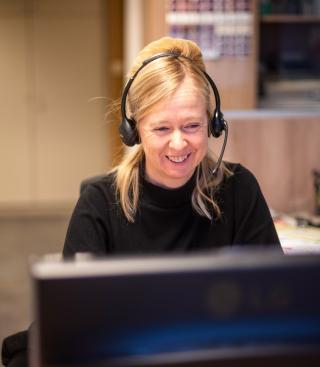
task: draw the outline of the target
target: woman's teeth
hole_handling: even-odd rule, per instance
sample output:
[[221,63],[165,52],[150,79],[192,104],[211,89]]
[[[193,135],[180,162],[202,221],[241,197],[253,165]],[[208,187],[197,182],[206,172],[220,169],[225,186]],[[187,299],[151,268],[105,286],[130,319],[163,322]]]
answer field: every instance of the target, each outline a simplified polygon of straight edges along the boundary
[[171,161],[175,163],[180,163],[184,161],[188,158],[188,153],[187,155],[181,156],[167,156],[167,158]]

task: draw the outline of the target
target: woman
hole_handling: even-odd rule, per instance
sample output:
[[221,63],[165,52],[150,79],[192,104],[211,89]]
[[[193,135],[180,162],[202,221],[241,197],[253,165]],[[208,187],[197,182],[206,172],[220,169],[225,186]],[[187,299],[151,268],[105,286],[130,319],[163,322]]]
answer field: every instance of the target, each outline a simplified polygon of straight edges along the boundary
[[[266,203],[255,177],[241,165],[217,162],[208,148],[210,135],[218,137],[227,126],[220,110],[219,94],[213,82],[206,73],[200,50],[196,44],[190,41],[165,37],[148,45],[139,54],[130,72],[130,78],[122,99],[122,112],[124,119],[120,127],[121,136],[125,144],[129,146],[120,164],[104,177],[88,186],[81,195],[71,218],[63,251],[65,258],[80,252],[89,252],[97,255],[120,254],[157,253],[175,251],[191,251],[235,245],[273,245],[280,248],[279,241]],[[5,339],[2,355],[4,366],[26,366],[27,332],[22,332]],[[128,119],[126,107],[131,115]]]
[[213,104],[213,96],[220,105],[219,95],[214,85],[210,88],[211,81],[206,72],[200,49],[194,42],[166,37],[149,44],[140,52],[129,74],[130,79],[125,89],[122,104],[123,121],[120,130],[123,141],[129,146],[120,164],[105,177],[90,185],[81,195],[71,219],[63,252],[65,256],[71,256],[78,252],[91,252],[101,255],[109,254],[156,253],[167,251],[185,251],[216,248],[231,245],[280,245],[268,208],[255,178],[249,171],[240,165],[222,163],[218,165],[208,146],[210,135],[218,136],[215,129],[224,123],[220,107]]

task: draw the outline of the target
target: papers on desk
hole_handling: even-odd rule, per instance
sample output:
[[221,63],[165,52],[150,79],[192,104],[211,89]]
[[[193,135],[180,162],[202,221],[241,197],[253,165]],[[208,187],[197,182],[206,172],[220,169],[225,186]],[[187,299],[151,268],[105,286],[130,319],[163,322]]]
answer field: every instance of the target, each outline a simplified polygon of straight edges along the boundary
[[293,222],[289,220],[283,218],[279,218],[275,220],[275,224],[278,235],[283,249],[285,254],[315,253],[320,253],[320,228],[308,226],[298,226]]

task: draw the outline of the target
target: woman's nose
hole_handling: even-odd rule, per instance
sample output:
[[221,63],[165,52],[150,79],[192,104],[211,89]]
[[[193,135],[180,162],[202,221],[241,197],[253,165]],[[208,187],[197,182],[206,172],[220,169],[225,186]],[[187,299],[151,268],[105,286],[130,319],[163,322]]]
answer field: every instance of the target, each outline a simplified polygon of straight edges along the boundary
[[187,144],[187,143],[184,138],[183,134],[180,129],[179,131],[178,129],[174,131],[173,131],[172,135],[171,135],[169,143],[169,147],[174,149],[176,150],[180,150],[184,148]]

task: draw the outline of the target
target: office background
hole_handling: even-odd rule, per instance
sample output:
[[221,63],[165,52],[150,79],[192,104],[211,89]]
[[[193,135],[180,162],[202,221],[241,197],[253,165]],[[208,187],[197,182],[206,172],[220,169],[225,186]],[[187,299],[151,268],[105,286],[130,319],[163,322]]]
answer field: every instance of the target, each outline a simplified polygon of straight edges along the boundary
[[[273,2],[235,1],[95,0],[0,0],[0,162],[1,169],[0,194],[0,341],[5,336],[27,327],[31,318],[30,287],[28,276],[28,256],[61,251],[69,217],[78,196],[80,182],[84,178],[107,171],[122,153],[117,132],[118,117],[108,113],[110,103],[121,94],[123,77],[137,52],[147,43],[167,34],[194,37],[206,50],[208,70],[217,83],[222,97],[222,107],[230,126],[230,137],[225,158],[245,164],[255,173],[271,208],[281,213],[315,213],[315,191],[312,170],[320,168],[320,110],[319,69],[303,64],[303,56],[320,61],[320,14],[309,10],[319,2],[306,1],[310,8],[290,9],[292,13],[283,15],[278,9],[272,9]],[[298,53],[301,41],[282,52],[282,46],[288,45],[288,28],[292,24],[313,41],[311,48]],[[270,56],[280,54],[279,65],[270,70]],[[215,11],[223,15],[223,25],[213,16]],[[278,48],[270,49],[270,44],[279,39]],[[220,142],[216,141],[214,148],[219,150]],[[278,68],[280,77],[271,72]],[[199,17],[211,13],[211,18]],[[221,49],[222,43],[230,46]],[[203,9],[195,9],[200,3]]]

